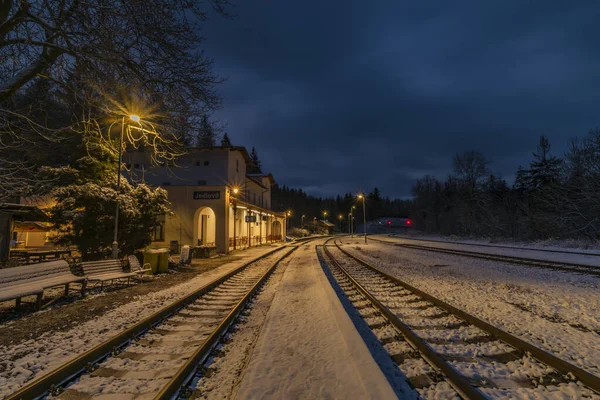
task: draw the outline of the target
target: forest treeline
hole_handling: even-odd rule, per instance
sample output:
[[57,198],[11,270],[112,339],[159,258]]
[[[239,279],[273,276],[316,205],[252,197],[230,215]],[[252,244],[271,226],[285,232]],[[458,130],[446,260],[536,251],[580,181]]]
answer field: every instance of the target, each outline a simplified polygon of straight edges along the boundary
[[[552,154],[550,142],[546,136],[541,136],[528,166],[519,166],[512,183],[491,172],[489,160],[479,151],[467,151],[453,156],[453,172],[443,180],[429,174],[421,178],[412,185],[412,198],[407,200],[383,198],[376,187],[367,197],[367,220],[382,217],[410,217],[415,228],[428,233],[439,233],[449,235],[502,237],[523,240],[554,238],[585,238],[598,241],[600,228],[600,130],[592,130],[583,139],[573,139],[562,157]],[[346,216],[351,206],[357,202],[351,193],[333,198],[319,198],[308,195],[301,190],[284,187],[275,189],[273,196],[273,205],[298,211],[292,219],[299,222],[299,214],[318,216],[327,209],[331,220],[342,214]],[[363,215],[361,209],[354,215]]]
[[[362,222],[362,202],[358,201],[355,194],[348,193],[334,197],[318,197],[310,195],[301,189],[296,189],[285,186],[276,185],[272,191],[272,200],[273,208],[277,210],[291,211],[291,227],[299,227],[302,222],[302,215],[306,216],[303,220],[305,224],[316,218],[334,223],[339,227],[340,220],[343,232],[348,229],[348,215],[354,205],[356,208],[353,213],[358,224]],[[366,209],[367,221],[381,217],[405,217],[409,215],[412,201],[382,197],[379,189],[375,187],[366,197],[367,205]]]
[[411,216],[419,229],[429,232],[464,235],[506,237],[529,240],[551,238],[571,238],[582,237],[597,241],[600,225],[600,130],[592,130],[582,139],[573,139],[563,157],[551,154],[551,146],[547,137],[541,136],[536,149],[528,166],[518,168],[512,185],[490,172],[489,163],[481,152],[471,151],[456,155],[453,160],[454,172],[443,181],[431,176],[424,176],[413,185]]

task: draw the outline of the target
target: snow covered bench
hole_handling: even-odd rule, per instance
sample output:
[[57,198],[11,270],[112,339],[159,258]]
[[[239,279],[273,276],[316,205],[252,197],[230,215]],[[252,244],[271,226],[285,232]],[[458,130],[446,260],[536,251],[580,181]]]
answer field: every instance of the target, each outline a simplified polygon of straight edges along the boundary
[[4,269],[0,269],[0,301],[16,300],[16,306],[19,307],[21,302],[22,297],[36,295],[36,307],[40,308],[42,304],[44,289],[65,285],[65,295],[68,295],[70,283],[79,283],[81,286],[81,291],[82,297],[85,293],[86,283],[86,278],[73,275],[66,260],[58,260],[49,262]]
[[143,275],[147,272],[152,271],[151,266],[150,268],[150,263],[144,263],[143,267],[141,266],[139,261],[137,257],[133,255],[129,255],[131,256],[128,256],[128,260],[130,268],[130,272],[135,273],[136,273],[140,281],[140,283],[143,279]]
[[88,281],[101,283],[101,288],[103,288],[104,282],[118,280],[127,278],[127,282],[129,285],[130,278],[136,276],[137,272],[124,272],[119,259],[111,259],[110,260],[90,261],[81,263],[82,270]]

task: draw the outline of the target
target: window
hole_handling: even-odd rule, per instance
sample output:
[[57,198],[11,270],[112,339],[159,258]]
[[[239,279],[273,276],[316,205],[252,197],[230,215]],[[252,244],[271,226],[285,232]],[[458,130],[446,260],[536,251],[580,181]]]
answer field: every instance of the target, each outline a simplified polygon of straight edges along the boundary
[[205,186],[207,184],[206,181],[207,180],[200,180],[196,183],[200,186]]
[[208,166],[209,165],[209,161],[205,161],[204,164],[204,166]]
[[198,166],[200,166],[201,162],[200,164],[200,161],[196,161],[195,165]]
[[158,224],[157,226],[153,228],[152,235],[152,241],[163,241],[165,240],[164,236],[165,230],[165,220],[166,218],[164,214],[163,215],[159,215],[157,218]]
[[140,164],[136,163],[135,165],[134,163],[134,168],[139,169],[140,168]]

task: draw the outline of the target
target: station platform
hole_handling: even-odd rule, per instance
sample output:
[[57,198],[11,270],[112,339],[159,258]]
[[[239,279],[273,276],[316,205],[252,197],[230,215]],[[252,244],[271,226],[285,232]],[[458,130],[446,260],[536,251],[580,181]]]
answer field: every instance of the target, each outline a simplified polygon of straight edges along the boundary
[[319,398],[392,399],[397,397],[342,305],[321,267],[313,243],[323,243],[322,239],[296,250],[281,280],[254,350],[237,392],[236,399],[302,399]]

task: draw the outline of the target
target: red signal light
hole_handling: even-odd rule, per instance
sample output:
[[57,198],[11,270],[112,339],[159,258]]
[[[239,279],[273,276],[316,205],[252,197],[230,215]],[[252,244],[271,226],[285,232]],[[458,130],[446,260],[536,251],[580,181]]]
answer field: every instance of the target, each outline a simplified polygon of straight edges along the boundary
[[392,222],[390,221],[387,222],[388,225],[392,225]]
[[411,223],[412,223],[410,219],[407,219],[406,221],[406,225],[411,225]]

